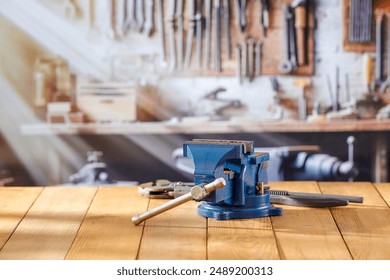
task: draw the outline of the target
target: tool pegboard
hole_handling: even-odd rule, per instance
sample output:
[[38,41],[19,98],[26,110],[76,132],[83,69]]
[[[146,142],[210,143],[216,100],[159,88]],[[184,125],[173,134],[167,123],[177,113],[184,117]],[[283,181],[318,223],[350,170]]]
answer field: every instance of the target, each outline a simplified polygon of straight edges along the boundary
[[342,17],[344,19],[343,24],[343,46],[345,51],[362,52],[373,52],[376,48],[376,27],[378,16],[383,15],[384,11],[390,12],[390,4],[388,0],[343,0]]
[[[302,1],[284,0],[273,0],[263,1],[259,0],[235,1],[183,1],[182,18],[177,10],[179,1],[166,0],[161,2],[163,6],[164,40],[159,43],[164,44],[165,58],[168,67],[173,73],[181,75],[216,76],[229,76],[238,75],[240,71],[250,71],[248,64],[252,65],[253,76],[264,75],[296,75],[309,76],[314,73],[314,27],[313,0]],[[293,2],[300,4],[297,8],[289,8],[291,19],[292,29],[297,44],[295,52],[298,64],[292,71],[281,71],[280,66],[285,56],[284,51],[285,29],[284,25],[285,17],[283,10],[285,5],[291,7]],[[211,5],[211,27],[210,44],[207,43],[207,10],[206,5]],[[266,1],[268,5],[269,24],[265,34],[263,27],[263,6]],[[201,2],[201,43],[197,42],[197,19],[199,19],[199,12],[196,5]],[[229,5],[228,26],[225,20],[224,6]],[[246,5],[244,20],[240,15],[239,5]],[[228,46],[227,25],[230,29],[230,52]],[[217,53],[218,45],[220,45],[220,67]],[[217,10],[220,10],[221,20],[217,21]],[[198,57],[198,49],[201,45],[201,55]],[[180,30],[181,23],[183,27],[182,36]],[[161,28],[156,25],[159,30],[155,33],[161,32]],[[158,4],[156,14],[158,19]],[[220,43],[217,39],[220,33]],[[174,1],[176,10],[172,6]],[[246,65],[241,62],[247,61]],[[191,53],[187,54],[189,49]]]

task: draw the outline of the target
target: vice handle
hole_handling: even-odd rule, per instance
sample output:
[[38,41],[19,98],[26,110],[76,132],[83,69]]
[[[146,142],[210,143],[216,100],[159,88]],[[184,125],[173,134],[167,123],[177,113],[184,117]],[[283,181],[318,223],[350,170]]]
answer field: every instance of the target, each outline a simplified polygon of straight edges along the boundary
[[202,184],[192,187],[190,192],[186,194],[169,201],[143,213],[137,215],[132,218],[132,221],[136,226],[147,219],[148,219],[180,205],[184,203],[194,199],[199,200],[204,198],[209,195],[213,191],[226,186],[226,182],[223,178],[219,178],[214,181],[205,185]]

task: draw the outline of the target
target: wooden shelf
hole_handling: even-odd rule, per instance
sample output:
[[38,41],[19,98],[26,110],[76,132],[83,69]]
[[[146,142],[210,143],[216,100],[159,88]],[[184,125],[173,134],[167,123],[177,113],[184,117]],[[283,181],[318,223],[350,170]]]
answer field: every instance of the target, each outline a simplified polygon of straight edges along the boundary
[[277,121],[261,120],[246,120],[243,118],[227,121],[210,121],[188,122],[146,122],[124,123],[107,123],[49,124],[45,123],[29,124],[22,125],[21,130],[22,134],[27,135],[53,135],[92,134],[115,135],[138,134],[197,134],[202,133],[206,134],[231,133],[257,133],[262,132],[279,133],[338,132],[361,132],[390,131],[390,120],[354,120],[332,121],[321,123],[312,123],[304,121],[290,120]]

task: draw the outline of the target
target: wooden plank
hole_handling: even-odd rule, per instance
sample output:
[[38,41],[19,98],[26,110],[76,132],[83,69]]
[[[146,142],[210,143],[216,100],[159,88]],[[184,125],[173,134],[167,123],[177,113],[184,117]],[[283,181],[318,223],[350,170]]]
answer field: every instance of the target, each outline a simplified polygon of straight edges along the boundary
[[42,192],[42,187],[0,187],[0,226],[0,250],[4,245],[10,237],[15,230],[18,225],[38,196]]
[[[208,259],[213,259],[217,260],[226,259],[248,260],[263,259],[279,259],[279,256],[275,238],[271,226],[267,229],[260,230],[243,228],[225,227],[208,227],[208,238],[207,247]],[[269,218],[265,218],[261,220],[268,220],[270,225]]]
[[[202,217],[197,214],[197,206],[200,204],[194,201],[190,201],[152,218],[145,222],[145,227],[139,251],[138,259],[201,259],[206,259],[206,218]],[[166,202],[166,200],[158,199],[150,199],[149,209]]]
[[136,259],[137,254],[143,230],[143,225],[136,226],[132,224],[131,217],[141,212],[146,211],[149,199],[139,196],[136,187],[101,187],[98,191],[75,240],[65,259]]
[[[193,201],[190,201],[175,208],[169,210],[146,221],[146,226],[161,226],[184,227],[191,227],[206,228],[206,218],[203,217],[197,214],[197,206],[201,203]],[[166,202],[168,200],[160,199],[150,199],[149,209],[153,208]]]
[[208,219],[208,259],[279,259],[279,256],[276,242],[270,218],[266,217],[267,218],[246,219],[226,220],[224,221],[212,219]]
[[349,195],[362,195],[365,200],[363,205],[355,204],[351,204],[347,207],[337,208],[331,209],[332,214],[354,259],[390,259],[390,232],[390,210],[387,205],[373,185],[368,182],[339,183],[319,183],[321,190],[328,192]]
[[375,186],[375,187],[379,192],[382,197],[386,202],[389,207],[390,205],[390,183],[377,183],[373,185]]
[[23,259],[27,260],[34,259],[40,259],[53,260],[64,259],[76,235],[81,223],[96,192],[96,188],[56,187],[46,187],[42,192],[16,230],[0,252],[0,259]]
[[387,206],[385,202],[382,198],[378,192],[371,183],[367,182],[321,182],[319,184],[320,188],[323,193],[335,194],[346,195],[359,196],[363,196],[364,200],[363,205],[366,206],[379,206],[383,207]]
[[[279,254],[282,259],[351,259],[351,256],[335,223],[329,209],[325,208],[321,209],[313,208],[286,206],[281,206],[284,210],[283,216],[271,218],[275,234],[279,247]],[[291,191],[319,193],[318,183],[312,182],[298,182],[275,182],[269,183],[272,189],[278,189]]]
[[202,260],[206,259],[206,228],[192,228],[170,227],[145,227],[139,252],[138,259],[142,260],[149,259],[160,260],[164,259],[177,260]]
[[364,260],[379,259],[390,259],[390,209],[381,207],[363,207],[349,206],[344,208],[338,208],[332,209],[332,213],[354,259]]

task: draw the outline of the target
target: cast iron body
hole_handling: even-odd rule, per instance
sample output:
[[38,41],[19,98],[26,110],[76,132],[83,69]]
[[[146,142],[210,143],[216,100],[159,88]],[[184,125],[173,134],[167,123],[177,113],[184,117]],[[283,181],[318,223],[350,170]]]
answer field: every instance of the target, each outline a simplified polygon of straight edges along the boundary
[[205,217],[214,218],[218,220],[253,218],[282,215],[282,209],[274,206],[270,204],[270,197],[268,189],[263,187],[267,182],[267,169],[269,157],[269,153],[254,153],[253,145],[253,141],[241,141],[199,140],[195,140],[184,143],[183,147],[184,151],[184,156],[192,159],[195,165],[194,178],[195,185],[209,183],[220,177],[224,178],[226,182],[226,186],[215,191],[207,197],[203,199],[203,203],[198,208],[198,214]]

